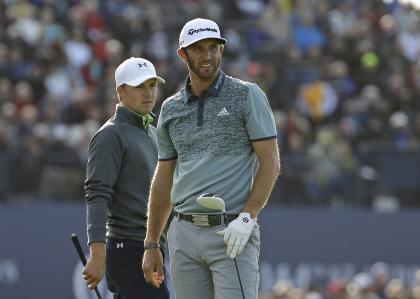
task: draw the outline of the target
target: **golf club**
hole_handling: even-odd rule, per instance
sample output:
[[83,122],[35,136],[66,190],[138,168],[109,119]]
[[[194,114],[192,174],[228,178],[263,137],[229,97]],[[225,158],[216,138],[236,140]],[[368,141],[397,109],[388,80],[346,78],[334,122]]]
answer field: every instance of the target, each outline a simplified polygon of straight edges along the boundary
[[[77,236],[76,234],[72,234],[71,237],[71,239],[74,245],[82,263],[85,266],[87,262],[84,254]],[[94,290],[98,298],[98,299],[102,299],[102,298],[97,287],[95,287]]]
[[[227,228],[228,225],[227,221],[227,218],[225,212],[225,203],[223,199],[216,195],[212,193],[206,193],[201,195],[195,200],[199,203],[198,204],[208,209],[216,210],[222,212],[224,221]],[[234,262],[239,282],[242,295],[242,298],[245,299],[245,297],[242,283],[237,263],[236,257],[235,256],[234,261]]]

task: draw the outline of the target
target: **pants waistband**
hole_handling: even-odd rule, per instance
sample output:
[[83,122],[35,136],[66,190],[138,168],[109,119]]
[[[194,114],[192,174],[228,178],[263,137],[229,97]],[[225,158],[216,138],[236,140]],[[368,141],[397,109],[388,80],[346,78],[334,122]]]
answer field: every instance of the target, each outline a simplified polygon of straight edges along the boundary
[[216,226],[220,225],[227,224],[234,220],[238,217],[238,215],[230,214],[192,214],[190,215],[182,214],[175,212],[174,213],[175,217],[192,223],[198,226]]
[[106,241],[106,248],[107,250],[125,248],[143,248],[143,243],[139,241],[128,239],[113,239],[111,238]]

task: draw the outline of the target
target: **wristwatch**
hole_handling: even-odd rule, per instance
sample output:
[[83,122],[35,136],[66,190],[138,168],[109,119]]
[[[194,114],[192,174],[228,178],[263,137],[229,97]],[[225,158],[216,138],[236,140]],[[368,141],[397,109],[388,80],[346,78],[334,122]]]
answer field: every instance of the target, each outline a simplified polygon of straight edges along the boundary
[[149,244],[144,244],[144,250],[152,249],[156,248],[160,248],[160,244],[158,243],[147,243]]

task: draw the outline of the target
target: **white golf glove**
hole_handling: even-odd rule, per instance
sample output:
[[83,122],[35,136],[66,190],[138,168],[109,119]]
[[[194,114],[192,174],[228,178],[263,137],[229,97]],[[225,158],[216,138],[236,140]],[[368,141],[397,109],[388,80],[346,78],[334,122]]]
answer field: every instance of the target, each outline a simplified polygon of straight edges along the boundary
[[226,254],[233,259],[241,253],[247,242],[255,224],[256,219],[252,219],[249,213],[242,212],[236,219],[229,223],[227,227],[221,231],[217,232],[218,235],[224,236],[224,241],[227,245]]

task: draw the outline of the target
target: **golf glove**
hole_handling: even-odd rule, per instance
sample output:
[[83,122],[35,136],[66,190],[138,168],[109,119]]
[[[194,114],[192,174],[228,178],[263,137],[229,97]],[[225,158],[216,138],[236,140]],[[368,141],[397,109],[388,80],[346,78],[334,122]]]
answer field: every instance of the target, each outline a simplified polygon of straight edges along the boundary
[[255,224],[256,219],[252,219],[249,213],[242,212],[236,219],[229,223],[229,225],[223,230],[216,233],[224,237],[224,241],[227,245],[227,249],[226,253],[230,258],[234,258],[241,253],[247,242]]

